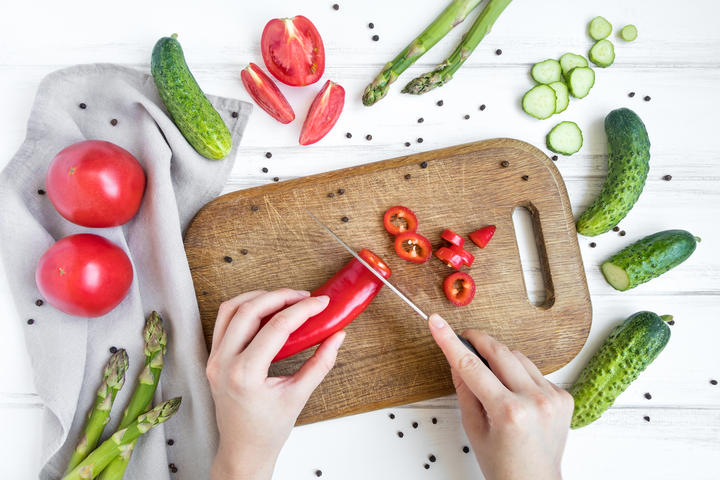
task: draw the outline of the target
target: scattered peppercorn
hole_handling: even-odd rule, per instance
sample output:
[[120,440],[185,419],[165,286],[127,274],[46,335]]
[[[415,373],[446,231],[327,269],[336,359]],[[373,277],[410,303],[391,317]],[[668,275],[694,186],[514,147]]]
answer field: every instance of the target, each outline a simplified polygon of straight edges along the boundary
[[333,4],[332,8],[337,11],[340,8],[338,4]]
[[434,463],[436,460],[436,459],[435,455],[430,454],[428,458],[430,462]]
[[592,248],[595,248],[596,247],[596,243],[594,242],[592,242],[588,245]]
[[115,354],[117,352],[117,348],[115,346],[111,346],[109,349],[109,351],[111,354]]
[[116,126],[118,122],[118,120],[116,119],[111,119],[110,123],[112,126]]
[[268,169],[267,167],[263,167],[261,171],[264,173],[268,173]]
[[528,175],[524,175],[521,177],[523,181],[527,181],[529,180],[529,176]]
[[239,115],[237,111],[233,111],[231,114],[232,118],[238,118]]
[[712,385],[717,385],[718,383],[718,381],[714,379],[711,379],[709,383]]
[[224,261],[227,263],[231,263],[233,261],[232,257],[228,256],[224,256]]
[[87,107],[88,106],[84,103],[80,103],[79,106],[80,109],[86,109]]
[[372,135],[368,134],[367,134],[365,138],[367,139],[365,140],[371,141],[372,139]]
[[398,431],[397,434],[397,435],[399,438],[403,438],[404,437],[404,433],[402,431]]
[[502,50],[500,49],[498,49],[495,51],[496,55],[500,55],[502,54]]
[[433,417],[431,420],[431,421],[433,424],[437,424],[438,421],[437,418]]
[[673,320],[671,320],[667,322],[669,326],[670,325],[671,326],[675,324],[675,321]]
[[32,319],[28,319],[27,322],[28,325],[33,325],[35,321],[35,320],[31,318]]
[[394,413],[390,413],[389,416],[390,419],[395,419],[395,417]]
[[621,229],[617,226],[616,226],[611,229],[615,232],[617,232]]
[[246,255],[250,252],[246,249],[241,249],[240,253],[243,255]]
[[470,450],[468,446],[463,446],[462,451],[465,453],[469,453]]
[[501,167],[505,168],[509,167],[510,163],[507,161],[505,160],[500,163]]
[[407,181],[408,180],[411,178],[411,174],[409,173],[407,175],[406,173],[404,177]]
[[407,147],[408,147],[412,144],[409,142],[405,142],[404,146],[405,145]]
[[668,181],[672,180],[672,176],[670,175],[665,175],[664,177],[663,175],[663,180]]
[[420,163],[420,167],[424,169],[427,168],[428,165],[426,161],[424,161]]
[[273,180],[274,182],[278,182],[279,181],[279,177],[274,177]]
[[46,191],[42,189],[38,189],[37,192],[40,195],[45,195]]
[[484,111],[486,109],[486,105],[485,104],[481,104],[479,108],[480,111]]
[[420,138],[417,138],[417,143],[423,143],[423,141],[424,141],[422,137],[418,137]]
[[42,301],[44,300],[39,299],[38,300],[37,299],[35,303],[36,305],[37,306],[42,306],[44,302]]
[[265,155],[265,157],[269,159],[272,158],[272,153],[270,152],[266,152]]
[[174,466],[170,469],[172,473],[177,473],[178,471],[177,467]]
[[620,236],[625,236],[626,234],[627,233],[623,230],[622,229],[619,233]]
[[442,106],[444,105],[444,101],[442,100],[440,100],[436,102],[437,107],[438,106]]
[[374,27],[374,23],[370,22],[368,25],[368,28],[373,29]]
[[252,205],[251,208],[252,211],[257,211],[259,210],[259,206],[255,205]]
[[426,463],[425,462],[424,467],[426,470],[430,468],[430,465]]
[[177,472],[177,468],[174,463],[170,463],[168,466],[170,470],[174,473],[176,473]]
[[352,134],[349,132],[346,133],[346,138],[350,139],[351,137],[352,139]]
[[345,192],[346,191],[342,188],[341,188],[337,190],[337,192],[339,195],[343,195]]
[[321,477],[322,475],[322,471],[318,469],[314,472],[316,476],[317,477]]
[[644,416],[643,418],[646,422],[650,422],[650,417],[648,416]]
[[650,96],[646,96],[642,99],[647,102],[651,100],[651,97]]
[[635,96],[635,92],[629,92],[628,95],[628,97],[633,98]]
[[205,296],[206,296],[210,293],[207,291],[202,291],[202,295]]
[[417,121],[418,123],[422,123],[424,122],[424,118],[422,117],[418,118]]
[[345,223],[349,222],[349,218],[346,216],[345,216],[341,218],[341,221]]
[[470,115],[469,114],[465,114],[463,118],[467,120],[470,119]]
[[556,155],[554,155],[550,158],[554,161],[558,161],[558,156]]
[[419,425],[418,422],[413,422],[412,425],[412,427],[416,429],[416,427],[417,429]]
[[331,192],[326,195],[330,198],[332,198],[336,195],[332,192]]
[[379,40],[379,36],[377,35],[373,35],[372,38],[373,41],[377,41]]
[[644,398],[648,399],[649,401],[652,397],[652,395],[648,392],[644,394]]
[[174,444],[174,440],[172,439],[168,439],[167,441],[167,445],[169,446],[173,446]]

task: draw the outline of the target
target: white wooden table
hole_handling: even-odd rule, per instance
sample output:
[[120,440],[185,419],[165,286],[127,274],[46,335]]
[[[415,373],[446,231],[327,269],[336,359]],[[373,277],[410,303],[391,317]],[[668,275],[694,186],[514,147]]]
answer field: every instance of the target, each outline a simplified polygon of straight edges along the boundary
[[[587,346],[574,361],[548,378],[567,386],[613,326],[633,312],[644,309],[676,315],[669,346],[597,423],[570,434],[563,467],[567,478],[600,479],[614,478],[697,479],[720,478],[720,387],[709,382],[720,377],[720,225],[720,139],[717,116],[720,109],[720,7],[712,0],[681,2],[676,0],[580,2],[571,0],[515,1],[451,83],[420,98],[399,94],[403,81],[427,70],[451,51],[465,26],[452,33],[394,85],[388,97],[370,109],[360,104],[361,91],[383,65],[432,19],[445,2],[397,0],[339,1],[340,10],[332,10],[332,2],[291,2],[190,1],[152,2],[133,0],[112,3],[84,0],[73,2],[15,2],[4,4],[0,18],[0,167],[8,161],[22,141],[35,90],[42,77],[53,70],[76,63],[115,62],[148,71],[150,50],[158,37],[178,31],[192,70],[206,92],[248,99],[239,79],[241,70],[250,60],[262,65],[259,48],[261,29],[270,18],[304,14],[316,24],[324,39],[327,55],[326,77],[343,84],[347,91],[346,107],[335,129],[317,145],[301,148],[296,142],[305,112],[321,83],[302,89],[282,86],[299,119],[282,128],[259,109],[252,115],[227,191],[324,171],[501,135],[518,138],[544,148],[544,136],[557,120],[574,120],[582,127],[586,142],[580,153],[556,162],[567,184],[574,211],[580,213],[600,189],[607,165],[603,117],[613,108],[629,106],[644,119],[653,142],[649,179],[639,203],[621,224],[628,236],[609,233],[580,243],[593,302],[594,320]],[[454,396],[295,429],[277,465],[276,479],[311,479],[318,468],[330,479],[403,478],[461,479],[481,477],[473,456],[460,451],[466,442]],[[42,404],[36,393],[23,338],[24,323],[16,314],[3,271],[0,282],[0,478],[36,478]],[[530,64],[569,51],[585,54],[591,43],[586,34],[587,21],[602,14],[618,27],[631,22],[639,27],[639,39],[631,44],[615,40],[617,59],[611,69],[596,69],[597,83],[588,98],[575,102],[557,119],[537,121],[521,112],[518,101],[531,84],[528,73]],[[613,291],[603,280],[597,265],[611,253],[642,236],[668,228],[685,228],[704,239],[693,258],[663,277],[623,294]],[[428,471],[422,469],[430,453],[438,458]],[[529,263],[526,269],[532,283],[538,270]]]

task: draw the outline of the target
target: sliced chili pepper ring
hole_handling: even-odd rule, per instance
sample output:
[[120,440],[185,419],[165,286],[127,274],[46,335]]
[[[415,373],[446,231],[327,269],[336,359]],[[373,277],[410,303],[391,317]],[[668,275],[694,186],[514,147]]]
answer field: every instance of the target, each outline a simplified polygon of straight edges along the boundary
[[473,264],[474,260],[474,256],[466,250],[460,247],[455,246],[447,247],[457,254],[460,255],[462,259],[462,263],[469,267]]
[[443,283],[443,289],[446,296],[450,302],[457,306],[467,306],[473,299],[475,294],[476,288],[474,280],[466,272],[455,272],[446,277]]
[[384,227],[391,235],[397,235],[406,232],[414,232],[417,230],[418,222],[417,218],[413,211],[406,207],[402,206],[393,206],[386,211],[383,218]]
[[445,229],[441,235],[441,238],[449,244],[462,248],[464,245],[465,241],[463,237],[448,229]]
[[485,248],[485,247],[493,236],[496,230],[496,225],[490,225],[477,230],[469,234],[469,238],[480,248]]
[[464,263],[464,259],[462,255],[455,251],[447,247],[441,247],[435,252],[435,256],[439,259],[449,267],[459,270]]
[[414,263],[424,263],[429,259],[432,253],[432,246],[427,238],[415,232],[405,232],[395,236],[395,251],[400,257]]
[[383,278],[389,278],[391,274],[391,270],[389,266],[377,255],[371,251],[367,249],[363,249],[359,251],[359,256],[380,273]]

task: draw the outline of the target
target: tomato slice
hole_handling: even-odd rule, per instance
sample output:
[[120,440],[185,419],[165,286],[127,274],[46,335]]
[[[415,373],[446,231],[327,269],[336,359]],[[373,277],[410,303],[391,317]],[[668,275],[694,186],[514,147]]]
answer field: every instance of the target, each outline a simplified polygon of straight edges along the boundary
[[492,225],[481,228],[469,234],[469,238],[480,248],[485,248],[485,247],[493,236],[496,230],[496,226]]
[[383,218],[383,223],[385,228],[390,234],[395,235],[405,232],[414,232],[417,230],[418,222],[417,218],[413,211],[406,207],[402,206],[393,206],[386,211]]
[[473,299],[475,294],[476,288],[474,280],[466,272],[455,272],[446,277],[443,283],[443,289],[446,296],[450,302],[457,306],[467,306]]
[[432,253],[432,248],[428,239],[416,232],[405,232],[395,236],[395,251],[400,257],[414,263],[424,263],[429,259]]
[[435,252],[435,256],[439,259],[449,267],[459,270],[465,262],[464,257],[458,252],[448,247],[441,247]]
[[278,121],[284,124],[292,122],[295,117],[295,113],[287,100],[271,78],[264,73],[256,64],[250,63],[241,73],[241,79],[244,86],[251,98],[268,114]]
[[441,238],[450,244],[458,247],[462,248],[465,242],[464,238],[449,229],[445,229],[441,235]]
[[342,86],[328,80],[313,101],[311,105],[301,131],[299,142],[302,145],[309,145],[315,143],[321,139],[330,131],[337,121],[342,111],[344,105],[345,91]]
[[298,15],[292,18],[274,19],[269,21],[264,28],[261,39],[262,57],[269,72],[280,81],[290,86],[305,86],[316,82],[323,76],[325,65],[325,57],[324,46],[319,32],[310,20],[303,16]]

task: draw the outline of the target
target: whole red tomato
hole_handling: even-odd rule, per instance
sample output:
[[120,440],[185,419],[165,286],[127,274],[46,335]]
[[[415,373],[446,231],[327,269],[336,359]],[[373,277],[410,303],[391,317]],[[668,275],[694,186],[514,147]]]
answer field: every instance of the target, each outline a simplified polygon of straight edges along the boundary
[[35,276],[37,285],[43,297],[54,307],[68,314],[85,317],[96,317],[106,314],[118,305],[126,296],[132,283],[133,273],[131,262],[123,250],[105,238],[94,234],[76,234],[64,238],[56,242],[43,254],[38,263]]
[[129,221],[137,212],[140,206],[146,182],[144,171],[134,156],[122,148],[110,142],[95,140],[87,140],[69,146],[56,155],[51,162],[46,177],[47,193],[56,210],[66,219],[76,224],[88,227],[99,228],[121,225]]
[[267,68],[279,81],[292,86],[303,86],[311,84],[317,81],[322,77],[325,66],[325,55],[323,42],[318,31],[311,21],[305,17],[299,15],[292,18],[274,19],[269,21],[264,28],[261,39],[261,47],[263,59]]

